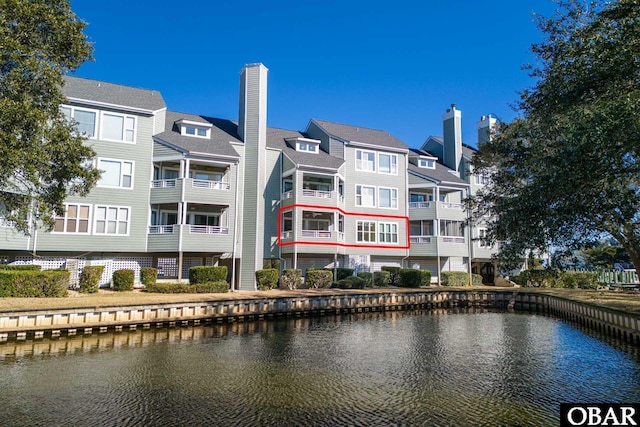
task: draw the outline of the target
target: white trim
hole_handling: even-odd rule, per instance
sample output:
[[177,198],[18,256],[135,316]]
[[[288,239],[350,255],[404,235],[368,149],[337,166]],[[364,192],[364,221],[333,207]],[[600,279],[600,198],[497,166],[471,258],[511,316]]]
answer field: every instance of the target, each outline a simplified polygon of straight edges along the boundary
[[[377,243],[378,239],[378,222],[374,220],[356,220],[355,233],[355,241],[358,243]],[[374,236],[373,240],[359,240],[358,237],[358,224],[361,223],[365,223],[374,224],[376,228],[373,232],[373,236]],[[371,230],[366,231],[365,233],[364,229],[362,232],[364,236],[364,233],[371,234]]]
[[[377,232],[378,236],[377,243],[394,244],[399,244],[400,242],[400,230],[399,223],[397,222],[382,221],[378,221],[378,230]],[[379,240],[380,234],[385,234],[387,233],[382,230],[382,225],[390,225],[394,226],[395,224],[395,233],[391,232],[388,234],[395,234],[396,236],[396,241],[394,242],[384,241],[380,239]]]
[[97,139],[98,133],[98,119],[100,115],[100,110],[83,107],[77,107],[73,105],[65,104],[61,104],[60,108],[71,108],[71,118],[75,120],[74,114],[75,110],[90,112],[95,114],[94,123],[93,136],[89,136],[86,138],[93,140]]
[[[377,207],[377,200],[376,200],[378,196],[377,192],[377,188],[376,186],[361,184],[355,184],[355,190],[354,205],[360,207],[368,207],[373,208]],[[360,195],[361,201],[360,199],[360,204],[358,204],[358,188],[359,186],[365,188],[372,188],[373,190],[373,205],[363,205],[362,202],[362,192]]]
[[131,160],[121,159],[108,158],[104,157],[96,157],[96,168],[100,168],[100,161],[119,162],[121,165],[120,177],[119,178],[120,184],[122,184],[123,176],[125,176],[122,169],[122,163],[131,163],[131,187],[125,187],[121,185],[117,186],[101,185],[99,181],[96,185],[96,188],[108,188],[117,189],[132,190],[134,189],[135,167],[135,161]]
[[[377,172],[377,166],[376,164],[378,160],[376,151],[369,150],[355,149],[355,170],[360,172],[375,173]],[[364,161],[363,156],[365,153],[369,154],[373,154],[373,169],[363,169],[362,166]],[[361,158],[359,161],[358,156],[359,153],[361,153]],[[371,162],[370,160],[367,160],[367,164]]]
[[136,113],[141,113],[145,114],[152,115],[156,112],[166,110],[166,107],[156,110],[152,110],[122,105],[83,99],[81,98],[77,98],[67,97],[68,101],[86,105],[90,105],[104,107],[126,111]]
[[[345,141],[346,145],[350,145],[358,147],[362,147],[371,149],[378,150],[390,151],[398,153],[408,154],[410,150],[380,145],[370,144],[354,141]],[[345,139],[339,138],[335,138],[338,139],[343,140]]]
[[[397,176],[399,167],[398,166],[398,155],[394,153],[392,154],[390,153],[378,152],[378,159],[377,157],[378,163],[378,168],[377,172],[380,174]],[[380,158],[382,156],[389,156],[390,158],[390,167],[391,171],[390,172],[386,172],[382,171],[380,167],[381,163]],[[395,158],[395,172],[393,172],[393,166],[392,159]]]
[[[377,189],[377,207],[381,209],[392,209],[397,210],[399,205],[398,200],[399,196],[399,192],[397,188],[393,187],[378,186]],[[391,206],[381,206],[380,201],[381,201],[380,192],[381,189],[387,190],[391,190],[390,193],[390,200]],[[397,206],[393,207],[393,190],[397,191],[396,192],[396,205]]]
[[[92,233],[91,224],[92,226],[92,205],[87,203],[64,203],[65,212],[63,217],[56,217],[54,214],[54,223],[57,218],[63,218],[63,231],[55,231],[55,224],[54,228],[51,232],[51,234],[67,235],[91,235]],[[87,220],[87,232],[80,232],[76,231],[72,232],[66,231],[68,219],[67,214],[67,207],[72,205],[78,207],[78,214],[81,206],[85,206],[89,208]],[[80,217],[75,217],[74,219],[79,222],[75,225],[77,230],[78,228]]]

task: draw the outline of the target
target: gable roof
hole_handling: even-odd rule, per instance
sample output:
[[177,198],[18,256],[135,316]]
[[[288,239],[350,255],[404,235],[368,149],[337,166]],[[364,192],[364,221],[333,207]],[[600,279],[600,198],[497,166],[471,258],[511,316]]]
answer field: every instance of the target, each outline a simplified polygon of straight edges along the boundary
[[359,142],[365,144],[374,145],[383,148],[390,148],[403,150],[407,150],[409,146],[386,131],[332,122],[316,119],[312,119],[317,125],[330,135],[342,140],[350,142]]
[[166,108],[165,102],[160,92],[158,91],[127,86],[95,80],[63,75],[64,85],[61,90],[65,96],[71,100],[82,100],[122,107],[132,107],[136,109],[146,110],[150,112],[160,110]]
[[269,127],[267,130],[267,147],[280,150],[293,162],[299,166],[314,168],[325,168],[337,171],[344,162],[343,159],[330,155],[321,149],[316,153],[299,152],[295,148],[290,146],[285,139],[301,137],[304,138],[309,138],[309,136],[301,132]]
[[[437,161],[435,164],[435,169],[423,168],[417,166],[411,163],[408,163],[408,171],[416,175],[429,178],[438,182],[439,183],[447,183],[468,186],[468,183],[451,172],[452,170]],[[419,149],[410,149],[409,155],[421,155],[435,157],[437,157],[427,151]]]
[[[190,153],[196,153],[216,155],[226,157],[239,158],[238,154],[231,145],[231,142],[235,142],[242,143],[237,133],[237,123],[227,120],[171,111],[166,112],[165,130],[161,133],[154,135],[154,139],[164,142]],[[181,119],[197,122],[211,123],[211,138],[203,138],[181,135],[181,131],[176,122]]]

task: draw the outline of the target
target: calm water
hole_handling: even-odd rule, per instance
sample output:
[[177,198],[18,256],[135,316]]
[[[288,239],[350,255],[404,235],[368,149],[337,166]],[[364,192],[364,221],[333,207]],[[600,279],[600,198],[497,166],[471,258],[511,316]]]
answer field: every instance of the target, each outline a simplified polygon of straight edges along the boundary
[[526,426],[558,426],[560,402],[640,402],[640,357],[633,349],[600,340],[552,318],[525,314],[480,312],[463,313],[416,311],[260,322],[103,334],[0,345],[0,426],[46,425],[99,426],[260,425],[325,425]]

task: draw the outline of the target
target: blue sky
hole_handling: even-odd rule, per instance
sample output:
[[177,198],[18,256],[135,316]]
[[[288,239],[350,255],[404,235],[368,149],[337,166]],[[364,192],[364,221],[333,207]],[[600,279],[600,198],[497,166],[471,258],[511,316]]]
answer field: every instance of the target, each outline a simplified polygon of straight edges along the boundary
[[285,0],[193,0],[186,2],[159,0],[152,2],[113,0],[106,2],[71,0],[73,11],[89,25],[85,31],[95,48],[95,61],[81,66],[74,75],[161,91],[170,110],[237,120],[239,72],[246,63],[263,62],[269,69],[268,126],[304,130],[310,118],[315,118],[386,130],[412,147],[419,147],[429,135],[442,135],[441,116],[453,102],[463,112],[463,141],[476,145],[475,124],[481,115],[492,114],[507,122],[517,115],[510,106],[516,101],[518,91],[533,83],[521,65],[534,61],[529,45],[541,41],[542,35],[535,26],[533,12],[550,15],[556,6],[549,0],[440,1],[397,0],[393,2],[350,0],[299,1]]

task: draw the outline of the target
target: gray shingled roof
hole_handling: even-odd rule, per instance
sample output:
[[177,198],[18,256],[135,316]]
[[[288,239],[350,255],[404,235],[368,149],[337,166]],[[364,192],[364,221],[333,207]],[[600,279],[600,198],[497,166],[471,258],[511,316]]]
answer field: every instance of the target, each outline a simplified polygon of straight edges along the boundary
[[[408,170],[417,174],[428,177],[440,182],[444,182],[462,185],[470,185],[460,178],[453,174],[449,168],[438,162],[437,161],[435,169],[421,168],[411,163],[408,164]],[[417,149],[411,149],[409,155],[422,155],[436,157],[428,151]]]
[[462,146],[462,152],[463,156],[471,160],[477,151],[478,150],[468,145],[463,143]]
[[[237,134],[237,123],[227,120],[170,111],[166,111],[165,131],[153,137],[191,153],[204,153],[238,158],[238,155],[229,142],[242,142]],[[180,119],[198,122],[208,123],[212,124],[210,139],[199,138],[181,135],[179,127],[174,123]]]
[[127,86],[71,76],[64,76],[64,85],[61,90],[66,97],[93,101],[154,111],[166,108],[166,105],[160,92],[158,91]]
[[285,139],[298,137],[309,138],[306,134],[300,132],[270,127],[267,130],[267,146],[271,148],[279,149],[291,159],[295,163],[299,166],[303,166],[325,168],[329,168],[337,171],[344,162],[344,160],[340,158],[332,156],[321,150],[317,153],[310,153],[298,152],[295,148],[288,145]]
[[316,124],[322,128],[329,134],[343,140],[348,141],[359,142],[384,147],[399,149],[409,149],[406,144],[389,133],[385,131],[350,125],[342,124],[326,121],[316,119],[312,119]]

